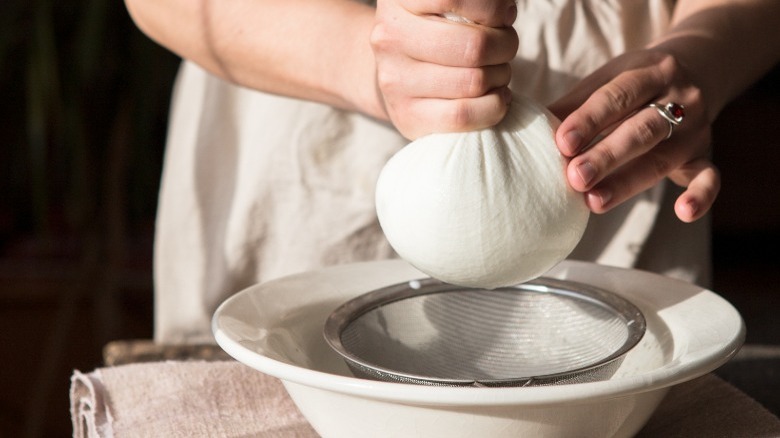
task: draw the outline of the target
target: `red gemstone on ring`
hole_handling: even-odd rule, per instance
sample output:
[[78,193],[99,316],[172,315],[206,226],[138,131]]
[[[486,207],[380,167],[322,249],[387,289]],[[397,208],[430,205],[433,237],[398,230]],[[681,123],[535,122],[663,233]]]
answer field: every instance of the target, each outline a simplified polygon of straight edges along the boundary
[[684,115],[684,110],[683,106],[674,103],[670,103],[667,108],[673,117],[678,120],[683,118],[685,114]]

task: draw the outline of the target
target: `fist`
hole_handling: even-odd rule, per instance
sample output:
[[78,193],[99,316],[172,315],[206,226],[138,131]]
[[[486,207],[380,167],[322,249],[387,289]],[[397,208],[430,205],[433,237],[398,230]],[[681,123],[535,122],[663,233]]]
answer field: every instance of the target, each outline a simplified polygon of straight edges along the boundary
[[378,91],[389,119],[406,138],[413,139],[435,132],[460,132],[480,129],[496,125],[506,114],[511,95],[508,87],[511,77],[510,61],[515,57],[518,47],[518,37],[512,25],[517,15],[517,8],[513,0],[490,0],[475,2],[416,0],[378,0],[376,18],[370,41],[375,55]]

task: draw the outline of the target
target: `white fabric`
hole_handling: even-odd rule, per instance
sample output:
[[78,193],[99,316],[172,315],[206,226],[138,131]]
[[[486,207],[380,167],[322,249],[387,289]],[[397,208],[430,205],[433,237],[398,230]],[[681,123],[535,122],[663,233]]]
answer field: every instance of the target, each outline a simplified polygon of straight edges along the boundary
[[[209,321],[216,306],[228,296],[256,282],[337,263],[395,257],[376,221],[373,193],[378,172],[389,157],[407,143],[392,127],[358,114],[333,109],[323,105],[264,94],[228,84],[185,61],[177,78],[160,199],[155,250],[156,340],[169,343],[211,341]],[[516,25],[521,45],[513,65],[513,90],[546,104],[563,94],[579,79],[626,50],[641,46],[664,30],[669,20],[671,1],[660,0],[520,0]],[[661,185],[606,215],[593,216],[582,242],[571,257],[626,267],[657,267],[691,280],[699,279],[707,260],[699,256],[704,244],[689,241],[706,233],[706,222],[693,227],[703,232],[692,232],[673,220],[663,224],[678,238],[670,245],[664,229],[652,229],[664,193]],[[645,242],[652,234],[654,252],[646,254]],[[664,267],[664,258],[685,263]]]

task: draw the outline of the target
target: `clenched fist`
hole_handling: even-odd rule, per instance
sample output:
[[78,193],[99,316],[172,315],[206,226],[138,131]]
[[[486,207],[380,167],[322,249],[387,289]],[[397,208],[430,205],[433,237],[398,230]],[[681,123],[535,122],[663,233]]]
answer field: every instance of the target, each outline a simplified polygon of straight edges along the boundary
[[376,59],[377,83],[389,119],[406,138],[413,139],[434,132],[460,132],[480,129],[497,124],[505,116],[511,95],[507,86],[511,78],[510,61],[515,57],[518,47],[518,37],[512,25],[518,13],[514,0],[486,0],[478,2],[463,2],[452,0],[379,0],[377,4],[376,21],[370,38]]

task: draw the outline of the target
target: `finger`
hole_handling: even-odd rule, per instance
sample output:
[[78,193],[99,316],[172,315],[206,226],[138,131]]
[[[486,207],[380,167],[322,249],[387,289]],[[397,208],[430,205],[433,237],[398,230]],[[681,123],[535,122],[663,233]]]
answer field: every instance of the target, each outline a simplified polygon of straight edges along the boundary
[[721,181],[719,171],[711,161],[706,159],[699,159],[687,164],[669,176],[677,184],[687,188],[678,198],[675,203],[675,213],[682,222],[692,222],[702,217],[710,210],[716,199],[720,189]]
[[511,97],[511,92],[505,87],[475,98],[451,99],[413,99],[407,106],[406,111],[400,112],[399,116],[404,118],[393,122],[398,126],[412,126],[409,131],[402,131],[403,135],[411,140],[431,133],[450,132],[466,132],[485,128],[499,123],[506,114]]
[[581,106],[568,115],[556,132],[556,141],[562,153],[567,156],[574,156],[580,151],[597,135],[612,124],[626,117],[631,113],[648,102],[666,86],[663,76],[653,69],[646,68],[623,72],[593,92]]
[[634,159],[640,156],[665,139],[669,133],[669,123],[657,114],[656,110],[652,108],[645,108],[621,123],[611,132],[591,147],[572,159],[567,166],[567,177],[570,184],[577,191],[587,191],[600,182],[605,176]]
[[596,213],[602,213],[607,211],[657,184],[674,170],[682,166],[686,159],[686,151],[674,142],[663,142],[648,152],[632,160],[614,171],[606,177],[592,189],[586,192],[586,203],[591,210]]
[[576,83],[574,87],[549,106],[550,110],[562,120],[578,108],[597,90],[605,85],[613,79],[617,73],[631,71],[649,67],[648,58],[644,58],[638,63],[634,57],[626,55],[614,59],[591,74]]
[[506,87],[511,79],[511,69],[509,64],[504,64],[479,68],[448,67],[427,63],[412,62],[400,69],[389,70],[385,68],[377,73],[377,80],[381,89],[386,93],[391,93],[395,90],[402,90],[404,94],[418,97],[441,98],[449,99],[482,96],[491,90]]
[[446,13],[454,14],[481,25],[492,27],[510,26],[515,21],[517,14],[517,8],[515,0],[498,0],[477,2],[461,1],[423,0],[404,0],[400,3],[405,9],[417,15],[442,15]]
[[424,17],[411,16],[406,19],[395,20],[390,26],[387,22],[378,22],[371,33],[371,43],[376,53],[401,53],[415,60],[437,64],[458,67],[477,67],[507,63],[513,59],[517,52],[519,41],[516,33],[512,27],[499,29],[480,26],[455,23],[444,19],[435,20]]
[[547,108],[562,120],[564,119],[582,105],[597,90],[608,82],[612,77],[602,69],[595,72],[581,80],[570,90],[565,94],[549,105]]

